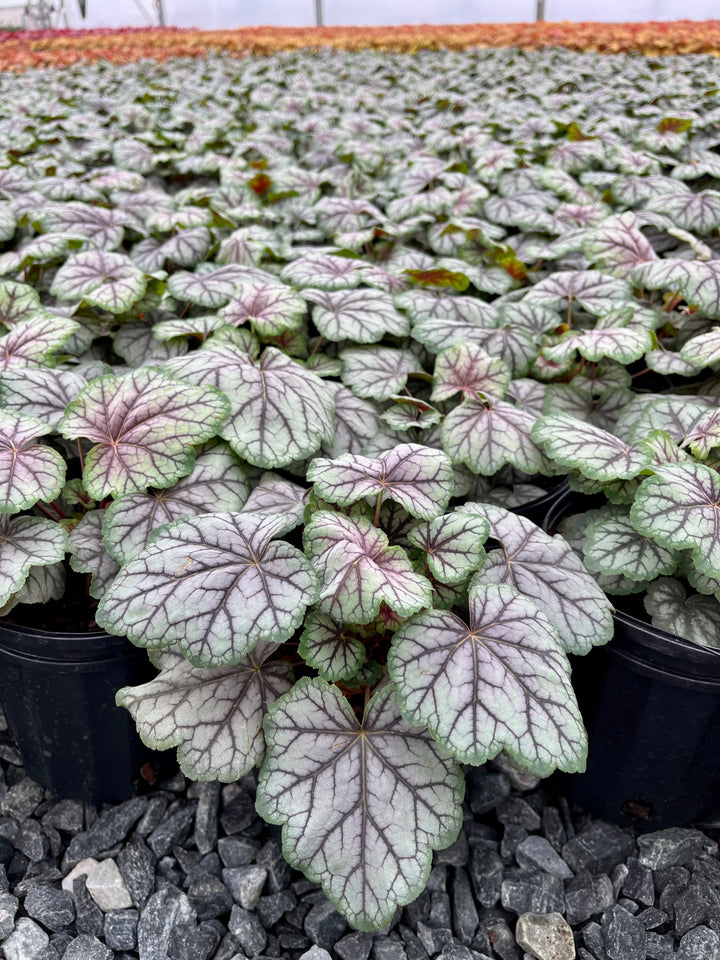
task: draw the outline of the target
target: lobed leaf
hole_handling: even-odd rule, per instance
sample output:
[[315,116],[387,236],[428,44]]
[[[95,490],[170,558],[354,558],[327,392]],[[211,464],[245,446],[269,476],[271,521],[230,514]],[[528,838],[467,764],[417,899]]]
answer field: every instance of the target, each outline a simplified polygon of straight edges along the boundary
[[60,493],[64,483],[66,466],[64,458],[57,451],[46,445],[34,442],[40,437],[50,432],[50,427],[36,419],[16,414],[7,410],[0,410],[0,513],[17,513],[31,507],[40,500],[53,501]]
[[605,482],[615,480],[633,478],[651,465],[651,454],[646,448],[629,444],[607,431],[588,423],[580,421],[573,417],[560,414],[538,418],[532,432],[533,437],[553,459],[563,466],[577,469],[588,478]]
[[327,615],[318,611],[312,611],[306,618],[299,646],[299,652],[308,665],[316,669],[320,677],[331,682],[351,680],[365,663],[365,648],[362,642]]
[[485,400],[467,399],[448,413],[442,425],[442,441],[444,450],[454,463],[464,463],[474,472],[487,476],[493,475],[503,466],[510,464],[528,474],[549,473],[549,464],[542,451],[533,438],[532,431],[536,418],[523,410],[502,401],[489,398]]
[[452,513],[415,526],[408,534],[408,541],[425,552],[429,570],[434,578],[444,584],[459,584],[466,580],[471,573],[481,567],[486,559],[483,544],[489,535],[490,529],[489,524],[484,518],[470,514]]

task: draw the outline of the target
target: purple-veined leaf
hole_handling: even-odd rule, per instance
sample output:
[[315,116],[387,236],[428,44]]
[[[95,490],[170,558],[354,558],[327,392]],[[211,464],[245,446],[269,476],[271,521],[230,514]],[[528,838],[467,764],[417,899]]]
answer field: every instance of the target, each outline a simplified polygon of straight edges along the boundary
[[606,219],[603,223],[591,230],[583,245],[585,256],[601,271],[623,279],[629,278],[634,268],[641,263],[658,260],[657,256],[650,243],[638,227],[635,215],[630,211]]
[[320,378],[273,347],[266,348],[257,362],[246,352],[233,346],[215,345],[211,340],[206,347],[178,360],[171,361],[166,367],[174,375],[200,385],[209,384],[219,387],[231,400],[230,418],[220,431],[220,435],[229,442],[233,450],[253,465],[267,468],[282,467],[316,452],[322,442],[332,437],[334,407],[331,389]]
[[392,405],[388,406],[380,415],[380,419],[392,430],[401,434],[413,429],[424,431],[440,423],[442,416],[439,410],[426,402],[403,394],[391,396]]
[[550,359],[562,362],[573,355],[576,349],[586,360],[594,362],[607,358],[613,359],[623,364],[629,364],[641,358],[645,353],[653,348],[654,338],[651,332],[645,329],[630,327],[611,327],[583,331],[582,333],[569,332],[563,336],[557,344],[543,349],[543,354]]
[[534,336],[539,336],[556,328],[562,321],[557,312],[541,305],[522,300],[517,302],[513,301],[496,302],[498,309],[498,323],[515,328],[521,328]]
[[171,651],[163,655],[161,671],[155,679],[141,686],[122,688],[117,695],[117,703],[129,710],[145,743],[152,748],[161,750],[176,747],[179,766],[185,775],[195,780],[233,782],[252,770],[264,757],[263,719],[269,707],[292,687],[292,670],[286,662],[266,662],[275,648],[272,643],[260,642],[252,653],[234,665],[206,668],[193,666],[183,657]]
[[683,445],[689,447],[695,455],[701,459],[706,459],[714,448],[720,447],[720,409],[715,408],[700,418],[685,436]]
[[349,290],[320,290],[308,288],[303,290],[303,296],[315,305],[312,310],[313,321],[320,334],[330,341],[352,340],[357,343],[376,343],[387,333],[399,336],[408,335],[410,328],[409,320],[396,310],[391,296],[379,290],[364,288]]
[[284,524],[280,531],[281,535],[299,525],[302,521],[309,491],[305,488],[284,479],[268,471],[261,478],[260,482],[251,492],[243,508],[243,512],[283,516]]
[[194,273],[179,271],[171,275],[168,280],[168,290],[172,296],[179,300],[192,303],[202,307],[217,309],[228,303],[234,295],[237,285],[243,280],[248,278],[248,271],[233,264],[217,267],[206,272]]
[[507,325],[495,330],[491,330],[482,343],[483,349],[489,354],[502,360],[512,372],[513,377],[521,377],[527,374],[531,363],[537,355],[537,338],[528,330]]
[[123,377],[106,376],[92,381],[68,407],[59,430],[66,439],[87,438],[96,444],[86,456],[83,478],[88,493],[98,501],[110,494],[116,496],[143,491],[149,486],[164,488],[191,471],[194,460],[193,445],[202,443],[214,436],[228,415],[229,403],[219,392],[211,388],[192,386],[173,379],[155,368],[142,368]]
[[415,526],[408,534],[408,541],[425,552],[428,568],[434,578],[444,584],[460,584],[474,571],[483,566],[485,558],[485,552],[483,545],[490,532],[489,524],[484,518],[470,514],[452,513]]
[[331,682],[349,680],[354,677],[365,662],[365,648],[363,642],[324,613],[313,611],[307,615],[299,646],[299,653],[308,664],[316,669],[322,678]]
[[248,498],[249,486],[245,471],[226,445],[217,443],[207,447],[197,455],[192,471],[171,487],[146,493],[133,493],[115,500],[105,512],[103,534],[106,547],[120,564],[125,564],[140,554],[146,548],[150,532],[162,524],[208,512],[208,507],[214,512],[239,511]]
[[38,500],[52,501],[59,495],[64,483],[65,473],[65,462],[63,457],[49,446],[35,442],[40,437],[52,431],[47,424],[33,418],[16,414],[7,410],[0,410],[0,513],[17,513],[32,507]]
[[334,459],[314,459],[307,470],[307,480],[314,483],[316,492],[324,499],[342,506],[348,506],[364,498],[381,495],[397,502],[413,516],[430,521],[444,512],[453,493],[452,466],[447,456],[440,450],[414,443],[404,443],[373,458],[350,454]]
[[543,777],[557,768],[571,772],[584,770],[587,747],[585,732],[570,682],[570,666],[559,638],[548,617],[532,601],[505,584],[480,584],[476,575],[469,588],[469,623],[450,611],[425,611],[408,620],[395,632],[388,658],[388,670],[396,686],[403,716],[414,725],[427,726],[439,745],[460,762],[481,765],[502,751],[523,768]]
[[464,397],[475,398],[479,392],[499,399],[503,397],[511,379],[511,371],[505,363],[496,357],[491,357],[484,349],[473,343],[460,343],[439,354],[436,358],[433,376],[433,389],[430,398],[436,402],[446,400],[460,392]]
[[254,266],[260,263],[269,250],[281,259],[287,259],[289,247],[281,241],[275,233],[259,224],[254,224],[236,230],[221,243],[218,253],[218,261],[225,263],[233,263],[245,266]]
[[18,322],[28,318],[35,314],[41,308],[39,294],[33,287],[27,284],[13,281],[1,281],[0,286],[0,323],[5,326],[12,327]]
[[686,462],[691,459],[689,453],[678,445],[668,433],[660,430],[654,430],[649,433],[641,443],[650,450],[652,456],[651,467],[661,466],[666,464]]
[[657,341],[659,349],[649,350],[645,356],[645,363],[649,369],[664,375],[679,375],[688,377],[700,372],[701,366],[682,357],[679,351],[670,350],[664,347],[661,341]]
[[328,511],[317,511],[304,528],[304,548],[315,566],[321,581],[318,609],[341,623],[368,623],[376,618],[383,603],[402,616],[407,616],[430,604],[432,587],[426,578],[415,573],[405,552],[398,546],[390,547],[386,534],[362,517],[349,517]]
[[711,191],[687,192],[675,194],[664,194],[658,197],[650,199],[646,205],[647,210],[656,211],[667,216],[681,228],[702,235],[706,235],[711,233],[720,226],[720,192]]
[[650,397],[644,406],[640,407],[634,423],[630,426],[629,437],[631,442],[636,443],[656,429],[668,433],[676,442],[681,442],[698,420],[713,409],[715,405],[710,397],[691,397],[666,395],[654,398]]
[[76,301],[84,300],[89,304],[115,314],[127,312],[135,302],[141,299],[145,293],[147,284],[143,271],[126,255],[102,251],[88,251],[72,255],[58,270],[51,287],[51,293],[62,300]]
[[61,348],[80,328],[78,323],[68,318],[44,313],[17,322],[9,332],[0,338],[0,370],[22,367],[44,365],[52,365],[53,361],[52,354]]
[[695,463],[680,463],[656,468],[655,475],[645,480],[640,487],[630,513],[632,523],[639,532],[654,539],[663,546],[674,549],[693,549],[693,562],[699,571],[713,577],[720,577],[720,476],[707,465]]
[[0,616],[4,617],[19,604],[35,604],[46,603],[51,600],[60,600],[64,594],[66,582],[65,568],[64,563],[59,562],[43,566],[37,566],[31,567],[25,581],[18,591],[14,593],[5,605],[0,608]]
[[584,561],[590,571],[610,575],[622,575],[634,581],[650,581],[661,575],[671,574],[676,571],[678,559],[676,552],[660,545],[654,540],[639,533],[635,528],[628,517],[620,515],[602,518],[590,524],[586,531],[587,538],[584,551]]
[[712,331],[694,337],[683,345],[681,352],[682,359],[701,367],[707,366],[712,367],[720,366],[720,327],[715,327]]
[[571,270],[552,274],[536,283],[525,295],[526,302],[538,303],[551,309],[562,309],[575,302],[590,314],[600,315],[626,302],[632,302],[632,288],[627,281],[595,271],[575,271]]
[[86,384],[86,379],[74,371],[27,366],[19,368],[12,367],[0,373],[0,400],[4,408],[15,413],[35,417],[54,429],[58,426],[69,403],[75,399]]
[[208,339],[209,335],[227,324],[221,315],[207,315],[199,317],[174,318],[156,323],[152,329],[156,338],[163,341],[170,340],[183,336],[190,336],[202,340]]
[[[457,344],[468,342],[484,345],[489,335],[497,326],[498,318],[491,305],[472,298],[454,298],[446,297],[446,301],[463,300],[471,307],[462,307],[451,316],[438,316],[418,315],[411,304],[406,306],[397,302],[402,298],[396,297],[394,302],[407,310],[413,320],[412,337],[432,353],[438,353]],[[438,300],[438,308],[436,312],[444,313]]]
[[405,387],[409,373],[421,370],[421,365],[417,357],[410,351],[385,347],[369,346],[345,349],[340,354],[342,365],[341,371],[343,383],[357,396],[365,399],[370,398],[382,401],[399,392]]
[[644,603],[645,609],[651,616],[653,626],[660,628],[694,643],[720,649],[720,602],[715,597],[692,594],[688,597],[682,582],[670,577],[661,577],[648,585]]
[[6,204],[0,205],[0,242],[6,242],[12,239],[15,233],[17,226],[17,221],[15,216]]
[[209,513],[171,523],[153,532],[146,550],[125,566],[103,598],[97,612],[97,620],[107,631],[127,636],[135,643],[154,650],[176,644],[189,661],[197,666],[217,666],[239,662],[261,641],[283,643],[302,622],[306,606],[316,601],[317,583],[313,569],[301,552],[286,542],[272,540],[283,526],[283,517],[245,513]]
[[80,202],[71,202],[49,205],[42,215],[43,233],[68,233],[87,238],[94,247],[101,251],[110,251],[121,245],[124,235],[124,227],[128,225],[137,226],[128,214],[118,209],[110,209]]
[[238,285],[231,301],[219,313],[226,323],[236,326],[248,322],[262,336],[275,336],[287,330],[298,330],[307,311],[307,303],[294,290],[279,283],[256,281],[242,283]]
[[99,600],[105,593],[120,569],[119,563],[107,550],[103,541],[103,526],[106,510],[91,510],[84,515],[78,524],[69,534],[70,566],[77,572],[92,574],[89,595]]
[[210,231],[203,226],[179,231],[164,242],[152,236],[134,245],[130,252],[131,259],[147,273],[154,273],[162,269],[168,261],[181,267],[192,268],[204,260],[212,245],[212,237]]
[[313,287],[329,291],[355,288],[362,282],[363,272],[366,265],[361,261],[345,257],[320,254],[311,254],[292,261],[281,271],[281,279],[299,289]]
[[137,367],[151,365],[159,366],[172,357],[181,356],[188,352],[187,340],[180,338],[167,338],[163,340],[158,339],[155,335],[154,327],[146,322],[139,321],[123,324],[114,336],[113,347],[114,351],[131,367]]
[[481,572],[483,581],[509,584],[538,605],[552,622],[569,654],[586,654],[593,645],[607,643],[613,634],[612,608],[605,595],[585,568],[579,557],[561,536],[551,537],[530,521],[501,507],[488,504],[466,503],[457,511],[483,517],[490,523],[490,536],[500,542],[502,549],[489,552]]
[[434,849],[443,849],[455,840],[461,825],[461,807],[464,785],[460,769],[434,743],[426,732],[410,727],[400,716],[392,685],[383,685],[371,699],[360,722],[338,689],[321,679],[301,678],[291,692],[274,703],[265,719],[266,756],[258,783],[257,808],[264,820],[283,825],[283,852],[289,863],[323,886],[324,893],[358,930],[377,930],[391,920],[397,908],[415,899],[425,886]]
[[542,451],[532,438],[532,429],[536,417],[510,404],[488,398],[487,400],[465,400],[447,415],[442,426],[442,441],[444,450],[454,463],[464,463],[475,472],[488,477],[508,463],[528,474],[548,473],[549,465]]
[[[376,440],[382,434],[382,426],[376,405],[369,401],[357,397],[342,384],[328,381],[327,386],[333,398],[335,412],[334,429],[331,439],[323,443],[323,451],[332,457],[338,457],[346,453],[364,453],[366,445]],[[386,449],[390,445],[383,442],[381,449]]]
[[575,468],[588,478],[601,481],[608,481],[633,478],[650,466],[651,455],[645,448],[627,443],[605,430],[567,415],[558,414],[539,418],[532,431],[533,438],[541,445],[552,459],[564,467]]
[[56,564],[63,560],[67,547],[67,534],[61,526],[52,520],[29,516],[10,517],[3,514],[0,518],[0,607],[4,606],[17,591],[24,585],[32,568]]

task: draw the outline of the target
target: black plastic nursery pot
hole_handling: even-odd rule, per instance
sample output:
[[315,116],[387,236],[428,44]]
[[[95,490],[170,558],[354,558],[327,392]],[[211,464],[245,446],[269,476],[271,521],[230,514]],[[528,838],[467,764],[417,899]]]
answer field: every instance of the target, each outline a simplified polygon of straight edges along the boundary
[[[572,657],[573,683],[588,733],[589,749],[587,773],[557,778],[570,799],[597,816],[643,830],[716,823],[720,810],[720,653],[690,643],[624,611],[615,612],[615,635],[608,645],[594,649],[585,657]],[[568,490],[550,509],[543,526],[552,533],[564,516],[585,508],[581,499]]]
[[0,701],[28,775],[59,797],[80,799],[96,804],[126,800],[153,782],[159,756],[141,743],[129,712],[115,705],[115,694],[122,686],[140,684],[156,675],[145,651],[135,648],[126,638],[114,637],[100,631],[91,633],[51,632],[0,621]]

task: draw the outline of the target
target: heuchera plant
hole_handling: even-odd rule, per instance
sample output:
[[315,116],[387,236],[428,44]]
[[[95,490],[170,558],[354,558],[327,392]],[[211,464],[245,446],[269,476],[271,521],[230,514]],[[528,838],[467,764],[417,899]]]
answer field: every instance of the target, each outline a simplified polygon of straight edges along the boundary
[[[0,596],[5,616],[65,595],[66,562],[88,578],[89,617],[147,649],[159,672],[150,684],[119,693],[149,745],[177,748],[182,771],[199,779],[235,780],[259,765],[258,809],[283,829],[285,852],[359,928],[376,929],[423,889],[433,851],[451,843],[461,824],[462,766],[501,755],[538,774],[583,769],[586,741],[570,684],[568,658],[611,638],[611,595],[646,589],[657,610],[685,584],[661,579],[678,573],[699,592],[683,608],[712,619],[718,578],[717,487],[719,333],[720,120],[714,59],[646,60],[507,50],[400,57],[322,52],[254,60],[83,66],[61,73],[0,76],[0,119],[14,146],[0,158]],[[610,506],[566,528],[597,580],[564,538],[549,536],[511,509],[536,499],[570,470],[576,490],[606,496]]]

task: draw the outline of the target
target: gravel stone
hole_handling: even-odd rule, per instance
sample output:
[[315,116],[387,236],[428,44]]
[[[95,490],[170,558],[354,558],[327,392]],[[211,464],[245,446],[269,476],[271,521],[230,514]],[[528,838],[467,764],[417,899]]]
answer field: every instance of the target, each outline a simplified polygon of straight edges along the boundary
[[489,908],[495,906],[500,899],[503,874],[503,863],[494,845],[490,846],[482,846],[478,845],[472,849],[470,864],[470,875],[475,895],[481,906]]
[[472,812],[476,815],[481,815],[495,809],[504,800],[510,795],[511,789],[508,778],[502,773],[490,773],[481,767],[471,768],[468,774],[469,800]]
[[688,932],[681,938],[677,953],[677,960],[720,960],[720,938],[716,932],[703,924]]
[[107,946],[114,950],[134,950],[137,940],[138,911],[133,909],[113,911],[106,914],[104,925],[104,939]]
[[232,868],[251,864],[255,859],[257,852],[261,849],[261,844],[255,840],[243,837],[223,837],[218,841],[217,848],[220,857],[225,867]]
[[133,903],[130,893],[116,862],[112,859],[105,859],[88,876],[86,882],[87,889],[96,904],[105,912],[113,910],[122,910],[132,907]]
[[614,901],[613,887],[610,878],[604,873],[595,878],[587,871],[581,871],[568,883],[565,891],[566,911],[566,918],[570,924],[579,924],[593,916],[598,915],[613,905]]
[[155,887],[155,869],[156,857],[142,840],[137,839],[129,842],[118,855],[118,866],[129,891],[133,903],[137,908],[142,908]]
[[74,887],[74,882],[76,878],[83,876],[86,878],[99,867],[100,862],[93,858],[87,858],[77,863],[67,874],[62,881],[61,885],[62,889],[72,892]]
[[558,913],[539,914],[528,913],[520,916],[517,923],[515,935],[518,945],[539,960],[574,960],[576,953],[572,929],[562,915]]
[[526,831],[538,831],[541,826],[541,817],[533,807],[525,800],[519,797],[509,797],[502,801],[497,810],[497,820],[504,825],[514,825],[523,827]]
[[417,929],[417,935],[423,947],[429,956],[433,957],[442,951],[446,945],[452,941],[452,931],[447,928],[432,928],[419,921]]
[[593,874],[609,873],[631,853],[634,847],[634,840],[619,828],[605,822],[595,822],[588,825],[562,848],[562,858],[575,873],[587,868]]
[[100,853],[110,850],[113,846],[126,838],[132,827],[143,814],[148,804],[147,798],[134,798],[104,812],[87,832],[78,834],[70,841],[66,855],[67,865],[73,865],[84,858],[95,857]]
[[681,866],[689,863],[697,857],[712,848],[711,843],[706,836],[699,831],[687,828],[670,828],[640,836],[637,841],[640,852],[639,861],[642,865],[653,870],[671,866]]
[[168,948],[168,960],[206,960],[213,955],[221,939],[220,933],[213,927],[205,923],[197,926],[193,923],[175,925],[171,933]]
[[505,827],[500,847],[500,854],[502,859],[505,864],[510,865],[516,860],[516,852],[519,845],[528,838],[528,833],[526,829],[519,825],[511,824]]
[[373,945],[373,960],[407,960],[407,956],[405,946],[400,940],[394,940],[386,936],[381,936],[376,939]]
[[465,945],[470,945],[477,929],[479,918],[476,906],[467,872],[460,867],[456,869],[453,885],[453,928],[458,939]]
[[652,933],[647,933],[646,955],[649,960],[679,960],[678,956],[675,952],[673,938],[672,936],[667,934],[663,935]]
[[39,784],[29,778],[25,777],[17,783],[10,787],[0,803],[0,812],[4,815],[14,817],[20,820],[24,820],[31,816],[44,799],[45,791]]
[[82,801],[71,799],[63,799],[54,804],[42,817],[43,826],[50,826],[74,835],[81,832],[84,824],[84,806]]
[[542,833],[554,849],[559,852],[568,840],[567,832],[563,824],[560,812],[554,807],[547,807],[543,810],[542,817]]
[[195,817],[194,840],[198,850],[204,854],[211,852],[216,846],[218,839],[218,820],[221,785],[216,782],[194,784],[197,793],[198,801]]
[[450,928],[452,924],[451,915],[450,900],[449,895],[442,891],[432,891],[430,898],[430,909],[427,921],[428,925],[434,927],[445,927]]
[[53,932],[59,932],[73,922],[75,918],[75,909],[72,895],[69,891],[45,885],[41,885],[29,890],[24,902],[24,908],[30,917],[39,922],[47,929]]
[[371,934],[356,931],[349,934],[337,941],[333,948],[334,952],[343,960],[368,960],[373,944],[373,938]]
[[323,898],[323,900],[313,906],[306,916],[304,924],[304,931],[313,943],[327,950],[331,950],[336,942],[343,936],[347,927],[347,921],[332,905],[327,899]]
[[652,930],[664,925],[668,922],[669,918],[667,914],[655,907],[649,907],[637,914],[637,918],[643,925],[646,930]]
[[645,960],[647,935],[642,923],[621,907],[617,905],[610,908],[603,914],[602,923],[602,935],[606,953],[613,960]]
[[46,858],[50,847],[49,840],[42,832],[41,826],[37,821],[27,820],[21,824],[15,840],[15,847],[25,855],[33,863],[40,862]]
[[183,844],[190,832],[195,816],[195,803],[183,807],[168,816],[147,838],[147,844],[156,856],[160,858],[170,853],[174,846]]
[[265,867],[249,865],[226,869],[222,871],[222,878],[233,899],[242,907],[247,910],[251,910],[255,908],[260,898],[267,879],[268,873]]
[[232,836],[240,833],[252,825],[256,818],[255,805],[252,796],[244,790],[240,790],[229,802],[225,803],[220,818],[220,823],[226,835]]
[[519,952],[517,948],[515,938],[506,921],[501,918],[494,918],[491,922],[487,924],[487,935],[493,951],[501,960],[519,960]]
[[6,960],[36,960],[41,952],[49,943],[49,936],[40,926],[31,919],[23,917],[18,920],[13,931],[2,946]]
[[19,905],[19,899],[8,893],[2,893],[0,896],[0,943],[8,937],[12,933],[15,923],[15,918]]
[[299,960],[331,960],[331,956],[328,951],[320,947],[315,943],[311,948],[304,952],[299,958]]
[[267,931],[272,927],[288,912],[296,906],[297,899],[291,891],[284,891],[264,897],[260,897],[255,908],[258,917]]
[[[423,946],[421,941],[413,931],[403,924],[399,924],[397,929],[406,947],[406,953],[408,960],[428,960],[428,955]],[[351,934],[350,936],[355,936],[355,934]],[[337,945],[335,949],[337,951]]]
[[437,865],[448,865],[456,867],[462,867],[467,865],[469,858],[469,848],[467,836],[465,832],[461,831],[457,839],[448,847],[435,853],[434,862]]
[[573,878],[573,872],[553,848],[549,841],[544,837],[532,835],[520,842],[516,848],[515,855],[519,866],[528,870],[540,870],[550,874],[562,880]]
[[628,897],[640,904],[648,907],[653,905],[655,892],[652,872],[649,868],[642,865],[637,858],[633,857],[627,863],[628,872],[622,886],[622,892]]
[[138,946],[139,960],[167,960],[169,942],[173,927],[182,923],[194,922],[196,918],[195,913],[186,895],[175,888],[167,886],[159,890],[150,897],[141,912],[138,927]]
[[201,876],[192,883],[187,892],[188,898],[197,915],[200,920],[206,920],[221,916],[230,912],[234,900],[222,880],[213,876]]
[[545,873],[528,873],[522,872],[504,879],[501,886],[501,901],[504,908],[518,915],[529,913],[562,913],[565,907],[564,883],[557,878]]
[[243,950],[248,957],[254,957],[262,953],[267,943],[267,935],[260,922],[254,914],[237,905],[233,905],[228,925],[229,931],[239,942]]
[[113,952],[97,938],[89,935],[82,935],[73,941],[68,947],[63,956],[63,960],[113,960]]
[[73,886],[73,896],[76,914],[76,928],[79,934],[98,935],[102,934],[104,922],[103,914],[87,890],[85,874],[74,879]]
[[265,867],[268,873],[268,888],[270,893],[275,893],[288,888],[292,875],[292,870],[284,859],[280,845],[275,840],[269,840],[256,852],[255,861],[258,865]]
[[136,826],[133,832],[133,836],[144,839],[160,824],[164,817],[168,806],[168,798],[164,796],[151,797],[145,811]]
[[720,919],[720,907],[717,894],[709,884],[702,878],[692,880],[686,891],[679,896],[673,904],[674,910],[675,930],[678,935],[682,936],[694,928],[713,919]]

